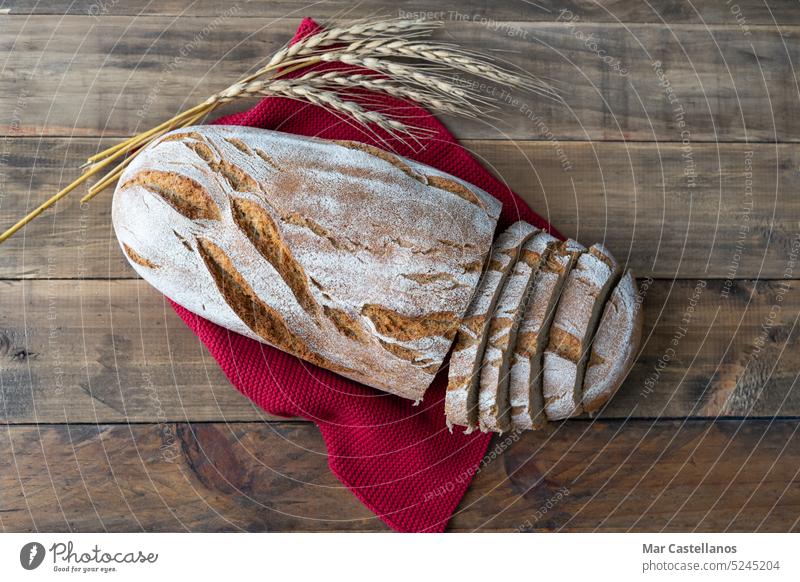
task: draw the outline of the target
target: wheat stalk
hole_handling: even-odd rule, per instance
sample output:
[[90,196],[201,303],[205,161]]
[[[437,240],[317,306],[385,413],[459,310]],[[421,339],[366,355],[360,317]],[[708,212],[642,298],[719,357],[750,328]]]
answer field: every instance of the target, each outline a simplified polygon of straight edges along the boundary
[[[356,42],[340,50],[323,53],[318,57],[324,62],[333,62],[338,61],[375,70],[385,70],[391,74],[403,74],[393,73],[392,67],[399,71],[399,63],[390,59],[395,57],[425,61],[433,64],[446,71],[459,70],[480,78],[500,83],[506,86],[522,89],[556,100],[560,99],[555,91],[546,84],[524,72],[516,73],[498,66],[482,57],[464,50],[457,50],[449,45],[441,45],[410,43],[406,41],[391,41],[383,40]],[[440,82],[447,77],[439,75]],[[422,84],[432,82],[427,79]]]
[[426,71],[422,68],[378,58],[343,52],[320,57],[325,62],[337,62],[357,67],[370,69],[376,71],[384,72],[392,78],[402,82],[458,99],[460,103],[480,111],[482,107],[490,104],[478,94],[469,92],[454,84],[446,77],[434,71]]
[[315,54],[320,50],[338,43],[366,41],[382,37],[392,39],[401,36],[408,38],[423,34],[441,26],[442,22],[434,21],[397,19],[393,20],[356,23],[348,27],[335,27],[307,37],[278,51],[261,70],[264,71],[283,62],[297,57]]
[[[260,68],[204,101],[149,130],[125,140],[90,157],[82,167],[83,174],[0,235],[0,244],[25,225],[95,175],[107,171],[89,190],[80,202],[86,202],[115,182],[140,151],[170,131],[198,123],[222,104],[250,96],[280,96],[298,100],[325,108],[355,122],[369,130],[373,126],[402,141],[403,136],[414,138],[423,130],[405,122],[394,111],[392,116],[366,106],[369,93],[386,94],[396,98],[421,104],[436,112],[465,116],[485,115],[494,105],[492,98],[460,87],[452,81],[452,72],[457,71],[550,98],[558,98],[551,88],[523,71],[516,72],[500,67],[483,56],[446,43],[419,42],[444,23],[424,20],[393,19],[358,21],[349,25],[327,28],[280,49]],[[310,68],[324,62],[350,66],[350,70],[318,71]],[[294,78],[288,76],[296,72],[304,72]]]
[[281,87],[274,87],[268,94],[281,95],[293,98],[297,98],[350,115],[357,121],[367,125],[372,123],[388,131],[404,131],[408,129],[404,124],[375,111],[365,109],[355,102],[342,99],[335,93],[318,89],[310,85],[283,82]]
[[[297,87],[305,87],[309,90],[318,89],[340,89],[345,90],[360,89],[376,93],[384,93],[403,100],[425,105],[435,110],[456,115],[461,114],[473,116],[471,112],[464,112],[459,106],[470,105],[469,100],[460,97],[464,93],[454,86],[452,93],[421,90],[405,84],[401,80],[375,76],[374,74],[356,73],[345,73],[341,71],[312,71],[295,80],[261,81],[254,81],[240,88],[242,94],[265,96],[286,93],[297,92]],[[232,100],[238,97],[228,97]]]

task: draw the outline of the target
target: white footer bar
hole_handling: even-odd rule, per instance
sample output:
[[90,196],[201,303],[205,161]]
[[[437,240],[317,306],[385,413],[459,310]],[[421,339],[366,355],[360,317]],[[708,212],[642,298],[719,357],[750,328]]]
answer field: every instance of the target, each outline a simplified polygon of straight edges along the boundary
[[93,579],[141,582],[152,576],[202,575],[204,581],[218,577],[226,582],[235,582],[236,576],[257,574],[265,579],[286,579],[335,581],[426,582],[433,580],[505,580],[630,580],[800,580],[798,537],[790,534],[488,534],[401,535],[395,534],[56,534],[0,534],[0,580]]

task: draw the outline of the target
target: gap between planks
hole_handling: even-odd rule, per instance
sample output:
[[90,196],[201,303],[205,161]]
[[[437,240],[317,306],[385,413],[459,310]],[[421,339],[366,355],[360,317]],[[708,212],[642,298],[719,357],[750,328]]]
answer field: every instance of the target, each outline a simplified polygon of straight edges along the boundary
[[[0,139],[4,139],[13,144],[13,140],[28,141],[55,141],[62,140],[67,141],[84,139],[89,140],[123,140],[133,137],[138,134],[121,134],[81,133],[70,136],[61,135],[9,133],[0,132]],[[606,138],[589,140],[567,136],[559,137],[557,141],[576,146],[592,144],[620,144],[643,145],[649,144],[666,147],[683,145],[680,141],[667,139],[660,140],[631,138],[627,139]],[[715,144],[723,147],[730,146],[771,147],[788,145],[797,146],[798,140],[783,140],[746,142],[741,140],[726,138],[713,140],[701,138],[692,140],[692,145],[704,145]],[[471,137],[460,139],[455,136],[460,143],[473,143],[498,144],[502,143],[540,145],[545,144],[553,144],[552,140],[540,139],[535,136],[527,137],[507,137],[491,136],[475,138]],[[79,166],[69,166],[77,171]],[[448,119],[445,114],[437,117]],[[153,125],[157,125],[160,121],[154,121]],[[240,110],[246,111],[247,107]],[[210,123],[202,123],[202,126]]]
[[[788,415],[784,416],[757,417],[737,416],[695,416],[687,417],[675,416],[653,417],[644,416],[627,418],[601,417],[592,418],[579,417],[548,423],[554,425],[566,423],[599,423],[608,424],[651,423],[655,424],[676,422],[685,423],[750,423],[770,421],[778,422],[791,421],[800,421],[800,415]],[[164,422],[99,420],[95,422],[80,421],[76,422],[0,422],[0,427],[13,428],[64,427],[137,426],[151,427],[163,424]],[[315,425],[313,421],[302,419],[271,419],[267,418],[261,421],[247,420],[239,420],[227,421],[223,419],[215,420],[167,420],[166,424],[181,425],[222,425],[232,427],[250,425],[270,425],[274,427],[284,426]],[[492,433],[496,438],[503,438],[509,434]]]

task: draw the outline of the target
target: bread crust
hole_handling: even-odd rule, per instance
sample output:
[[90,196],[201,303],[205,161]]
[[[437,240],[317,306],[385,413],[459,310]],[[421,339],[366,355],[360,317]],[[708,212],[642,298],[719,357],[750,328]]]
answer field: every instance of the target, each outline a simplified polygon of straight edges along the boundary
[[233,331],[274,346],[357,381],[414,400],[420,400],[441,365],[478,284],[480,275],[490,250],[500,207],[498,200],[474,186],[422,164],[352,142],[338,143],[252,128],[225,126],[195,126],[171,132],[143,151],[123,173],[114,196],[112,215],[115,232],[134,269],[157,289],[187,309]]
[[643,312],[635,279],[630,269],[623,276],[611,294],[605,308],[592,345],[592,349],[584,380],[582,401],[584,412],[593,413],[600,409],[617,391],[628,373],[636,357],[641,343],[643,323]]
[[556,239],[547,233],[539,232],[523,246],[518,260],[511,275],[506,282],[490,325],[487,345],[483,357],[479,388],[479,427],[483,432],[492,431],[501,433],[511,429],[511,411],[509,401],[509,369],[518,339],[518,332],[529,297],[532,284],[550,245]]
[[134,269],[157,289],[189,310],[220,325],[362,383],[419,401],[453,345],[445,405],[447,423],[498,431],[541,427],[546,413],[552,420],[598,409],[616,392],[631,365],[641,340],[642,316],[633,275],[628,271],[617,286],[619,267],[602,244],[587,250],[574,241],[559,242],[525,222],[517,222],[492,242],[501,204],[484,191],[429,167],[358,142],[332,142],[243,127],[197,126],[171,132],[143,151],[123,174],[114,195],[112,219],[121,248]]
[[519,430],[534,430],[543,427],[546,423],[541,376],[542,354],[548,340],[550,327],[556,308],[563,284],[574,260],[574,253],[568,248],[569,242],[560,242],[551,236],[547,241],[548,247],[543,256],[543,263],[534,278],[519,329],[509,374],[509,396],[512,428]]
[[521,221],[512,225],[505,231],[499,235],[492,248],[491,257],[476,293],[459,328],[450,361],[448,384],[445,400],[446,423],[451,429],[453,425],[466,426],[469,433],[477,427],[478,415],[477,397],[481,363],[488,336],[489,325],[491,317],[506,281],[515,265],[521,248],[539,230],[531,225]]
[[579,257],[565,284],[552,325],[548,345],[544,354],[543,390],[546,414],[549,420],[558,420],[581,414],[582,384],[590,346],[608,296],[619,278],[620,267],[609,251],[602,244],[596,244]]

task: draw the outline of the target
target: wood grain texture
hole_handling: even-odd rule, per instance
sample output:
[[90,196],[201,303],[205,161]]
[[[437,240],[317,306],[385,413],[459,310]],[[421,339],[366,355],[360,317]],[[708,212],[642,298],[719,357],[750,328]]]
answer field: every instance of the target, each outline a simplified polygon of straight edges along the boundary
[[[476,22],[452,21],[438,38],[502,55],[508,62],[547,78],[560,89],[566,105],[508,93],[501,87],[485,87],[507,103],[496,119],[451,120],[447,123],[460,138],[525,139],[543,135],[565,140],[668,141],[798,141],[800,134],[800,117],[791,114],[798,106],[798,92],[785,80],[793,78],[792,62],[800,62],[800,27],[764,27],[749,36],[739,26],[679,24],[671,25],[565,22],[518,22],[513,35]],[[0,133],[14,135],[118,135],[139,132],[197,103],[251,71],[292,36],[297,19],[231,18],[224,15],[211,19],[159,17],[108,16],[96,19],[83,16],[5,16],[0,34],[0,45],[16,65],[0,73]]]
[[498,464],[493,463],[475,479],[451,525],[470,530],[494,528],[536,531],[796,531],[800,489],[796,482],[797,468],[789,466],[798,437],[798,421],[634,422],[609,422],[587,423],[569,422],[551,425],[542,433],[527,433],[503,453]]
[[[231,387],[208,353],[166,304],[163,297],[141,280],[120,281],[33,281],[7,282],[0,285],[0,383],[3,397],[1,421],[9,423],[42,422],[75,422],[240,421],[270,419]],[[738,281],[724,297],[722,280],[641,281],[645,318],[643,350],[626,382],[601,416],[607,418],[637,418],[743,416],[766,417],[800,416],[800,392],[794,389],[799,367],[800,333],[796,322],[800,311],[800,282]]]
[[[680,144],[565,142],[560,150],[548,141],[505,142],[465,140],[464,146],[564,234],[587,244],[601,241],[639,277],[783,278],[787,257],[800,232],[797,223],[800,201],[794,193],[800,190],[800,144],[697,144],[692,151],[697,177],[690,188],[684,173],[687,167]],[[119,249],[110,224],[111,191],[105,192],[83,207],[79,205],[80,190],[3,244],[0,254],[0,278],[124,278],[136,276]],[[77,175],[76,168],[92,153],[115,142],[107,139],[24,138],[0,145],[5,153],[4,179],[0,180],[0,226],[10,225]]]
[[[568,106],[523,99],[506,107],[498,120],[444,120],[468,148],[565,234],[584,242],[602,241],[641,277],[657,277],[646,289],[644,349],[625,385],[597,421],[571,420],[523,436],[508,448],[498,439],[450,525],[453,531],[494,530],[553,531],[798,531],[800,397],[796,388],[800,298],[797,279],[799,147],[800,136],[799,100],[792,63],[800,62],[800,13],[794,0],[741,0],[726,2],[579,0],[523,0],[374,1],[366,9],[384,14],[447,10],[447,39],[501,56],[555,82]],[[312,424],[270,418],[233,389],[208,353],[157,293],[133,276],[112,235],[108,194],[80,209],[77,193],[0,248],[0,529],[8,531],[196,531],[387,530],[328,470],[323,441]],[[296,0],[253,0],[225,5],[209,1],[10,0],[0,7],[0,137],[0,228],[7,226],[74,177],[83,158],[114,142],[97,136],[121,136],[144,130],[219,90],[259,64],[291,36],[307,3]],[[314,6],[309,15],[328,19],[352,8],[352,2],[329,0]],[[579,19],[574,27],[561,22],[564,8]],[[768,419],[716,419],[717,415]]]
[[0,326],[0,383],[2,387],[3,423],[25,418],[30,422],[144,422],[157,422],[165,420],[252,420],[269,418],[233,388],[213,359],[160,295],[140,281],[116,282],[86,281],[80,282],[50,281],[31,284],[0,283],[3,307]]
[[[304,424],[164,424],[158,425],[15,426],[0,432],[0,525],[10,531],[256,531],[387,530],[329,473],[323,442],[315,427]],[[688,531],[797,531],[800,494],[797,478],[799,440],[797,420],[730,422],[568,422],[514,439],[493,441],[483,465],[450,524],[451,531],[517,530],[570,531]]]
[[[371,12],[391,16],[418,15],[432,19],[454,20],[461,19],[499,21],[548,21],[561,10],[566,9],[588,22],[675,23],[736,24],[737,14],[749,24],[775,24],[786,25],[800,22],[800,17],[792,0],[771,0],[767,3],[757,0],[737,0],[738,10],[732,11],[725,2],[690,3],[686,0],[663,0],[657,3],[649,3],[626,0],[606,0],[601,3],[590,0],[538,0],[534,3],[523,0],[494,0],[490,3],[480,0],[440,0],[433,4],[424,4],[416,0],[370,0],[368,7]],[[158,2],[143,0],[129,0],[122,2],[90,0],[54,0],[46,3],[33,0],[10,0],[2,4],[11,15],[37,14],[42,15],[87,15],[92,17],[146,15],[197,17],[216,17],[222,10],[219,3],[212,0],[165,0]],[[328,0],[312,5],[306,0],[248,0],[234,5],[239,6],[238,17],[264,16],[269,15],[295,18],[306,14],[316,18],[344,18],[355,13],[353,3],[347,0]]]
[[313,426],[286,424],[164,424],[117,426],[66,425],[17,428],[0,433],[0,480],[3,492],[0,511],[3,529],[15,531],[273,531],[329,529],[342,530],[387,529],[339,483],[328,468],[323,440]]

